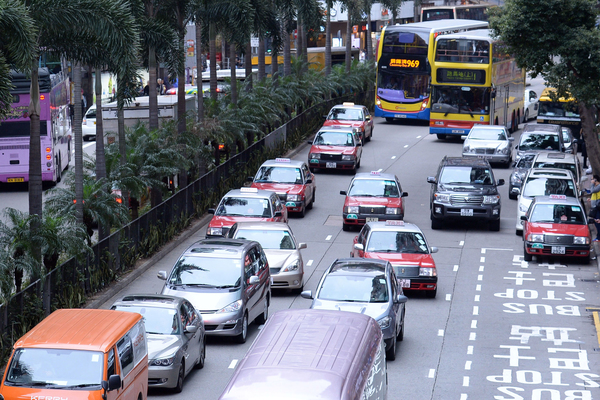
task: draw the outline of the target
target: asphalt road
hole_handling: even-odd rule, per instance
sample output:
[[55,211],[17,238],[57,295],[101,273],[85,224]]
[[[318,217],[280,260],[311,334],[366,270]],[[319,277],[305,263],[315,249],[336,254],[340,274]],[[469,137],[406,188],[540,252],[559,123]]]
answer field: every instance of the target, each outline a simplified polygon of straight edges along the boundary
[[[407,193],[406,220],[418,224],[424,231],[430,244],[441,249],[434,256],[437,265],[439,281],[437,299],[408,295],[405,339],[399,345],[396,360],[388,363],[389,399],[430,399],[449,400],[512,399],[567,400],[600,398],[599,316],[600,300],[598,268],[596,264],[582,265],[566,260],[535,260],[528,263],[522,260],[522,238],[515,235],[516,201],[508,200],[507,185],[500,188],[502,198],[501,227],[500,232],[490,232],[484,224],[458,224],[434,231],[430,230],[428,176],[434,175],[439,162],[444,155],[461,156],[462,143],[458,140],[441,141],[428,134],[428,126],[405,123],[389,123],[377,118],[373,140],[364,147],[361,171],[380,170],[396,174]],[[342,232],[341,213],[344,198],[338,192],[347,188],[352,176],[346,173],[322,172],[316,174],[317,192],[315,206],[303,219],[291,217],[290,224],[299,241],[309,243],[304,251],[306,289],[314,290],[323,271],[336,258],[349,256],[353,238],[358,232]],[[244,346],[222,338],[209,340],[205,369],[193,371],[185,381],[183,392],[177,395],[167,390],[150,390],[150,398],[183,399],[198,397],[208,400],[216,400],[261,327],[254,324],[249,328],[249,340]],[[128,293],[159,293],[163,283],[155,276],[159,270],[169,270],[183,250],[196,240],[204,238],[205,225],[100,306],[107,309],[118,297]],[[289,308],[308,308],[311,302],[291,294],[274,292],[270,313]],[[495,178],[509,179],[510,169],[494,168]],[[308,146],[304,146],[293,158],[307,160]]]

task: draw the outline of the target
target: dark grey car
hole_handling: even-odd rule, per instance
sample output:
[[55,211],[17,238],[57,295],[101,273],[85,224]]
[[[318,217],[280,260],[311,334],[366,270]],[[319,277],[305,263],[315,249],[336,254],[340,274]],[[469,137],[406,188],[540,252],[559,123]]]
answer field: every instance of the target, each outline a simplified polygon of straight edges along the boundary
[[518,195],[519,195],[523,180],[532,166],[533,161],[538,152],[530,152],[528,153],[523,153],[520,159],[513,163],[513,171],[510,176],[509,182],[509,186],[508,190],[510,199],[516,200]]

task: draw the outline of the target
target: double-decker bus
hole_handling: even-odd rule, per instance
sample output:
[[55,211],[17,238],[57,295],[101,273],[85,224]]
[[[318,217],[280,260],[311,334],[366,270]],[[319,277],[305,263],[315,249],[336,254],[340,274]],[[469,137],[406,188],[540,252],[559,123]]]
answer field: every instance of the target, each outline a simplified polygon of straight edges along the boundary
[[[63,170],[68,167],[71,155],[72,141],[71,121],[69,111],[70,88],[68,79],[60,72],[52,75],[47,68],[39,68],[40,108],[40,130],[42,169],[42,182],[55,183],[59,181]],[[14,89],[10,92],[13,96],[12,111],[7,119],[0,121],[0,182],[10,183],[29,182],[29,176],[30,119],[28,113],[30,98],[30,78],[24,74],[11,70],[12,82]]]
[[488,28],[488,23],[484,21],[458,20],[446,20],[387,26],[383,28],[377,47],[377,73],[375,107],[375,116],[384,117],[389,121],[401,118],[429,121],[429,103],[431,64],[433,57],[433,47],[435,38],[440,35],[477,29]]
[[503,50],[502,44],[491,37],[491,30],[484,29],[437,37],[435,48],[435,57],[432,67],[432,80],[430,133],[443,140],[447,135],[466,135],[475,124],[490,125],[503,125],[511,132],[516,130],[521,119],[524,103],[525,71],[517,67],[515,60]]
[[481,3],[479,4],[468,4],[449,6],[433,6],[423,7],[421,10],[421,22],[450,19],[463,19],[487,21],[488,19],[487,10],[491,7],[497,6],[493,4]]
[[540,123],[560,125],[560,126],[570,128],[574,136],[578,139],[580,138],[581,124],[581,119],[578,104],[575,98],[571,97],[561,97],[557,98],[555,88],[545,88],[540,96],[538,104],[539,105],[538,112],[537,122]]

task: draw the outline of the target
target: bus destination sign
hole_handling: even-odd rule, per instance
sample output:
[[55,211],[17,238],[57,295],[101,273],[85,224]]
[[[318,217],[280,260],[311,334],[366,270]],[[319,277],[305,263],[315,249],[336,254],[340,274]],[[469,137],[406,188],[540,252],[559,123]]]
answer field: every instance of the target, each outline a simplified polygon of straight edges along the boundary
[[437,70],[437,81],[441,83],[458,83],[462,84],[466,83],[475,84],[485,84],[486,76],[485,71],[483,70],[457,69],[441,68]]
[[406,59],[402,58],[391,58],[389,62],[389,66],[391,67],[412,68],[418,68],[420,64],[419,60]]

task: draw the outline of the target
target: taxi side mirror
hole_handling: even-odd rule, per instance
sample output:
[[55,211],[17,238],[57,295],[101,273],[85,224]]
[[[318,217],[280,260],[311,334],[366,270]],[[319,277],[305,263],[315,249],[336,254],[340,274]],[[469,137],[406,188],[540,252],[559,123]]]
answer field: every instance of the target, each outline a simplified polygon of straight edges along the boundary
[[167,275],[166,271],[160,271],[157,273],[157,277],[162,280],[166,280],[167,279]]
[[436,247],[431,247],[430,252],[432,253],[436,253],[438,252],[438,248]]
[[517,164],[516,161],[513,161],[511,165],[511,166],[513,169],[516,165]]
[[307,140],[308,145],[309,144],[313,144],[313,140]]
[[340,195],[347,195],[347,192],[342,190],[341,192],[340,190]]
[[357,141],[356,146],[357,147],[362,146],[362,142],[361,141]]
[[353,248],[360,251],[364,251],[364,245],[359,243],[355,243],[353,247],[355,247]]
[[593,224],[595,223],[595,219],[593,218],[589,218],[588,220],[588,224]]
[[371,120],[371,116],[370,115],[366,115],[365,119],[368,121]]
[[312,183],[312,178],[308,178],[306,181],[307,185],[308,184]]
[[509,137],[508,138],[509,143],[510,142],[514,142],[515,138],[511,136]]
[[275,211],[274,213],[274,217],[280,217],[282,216],[282,212],[280,211]]
[[402,197],[407,197],[408,196],[408,192],[403,192],[401,196]]
[[253,179],[255,178],[251,177],[247,177],[246,180],[248,182],[253,182]]
[[527,216],[524,215],[520,217],[520,220],[525,221],[527,221]]
[[210,214],[215,214],[215,209],[211,209],[213,208],[207,210],[209,211],[206,211]]

